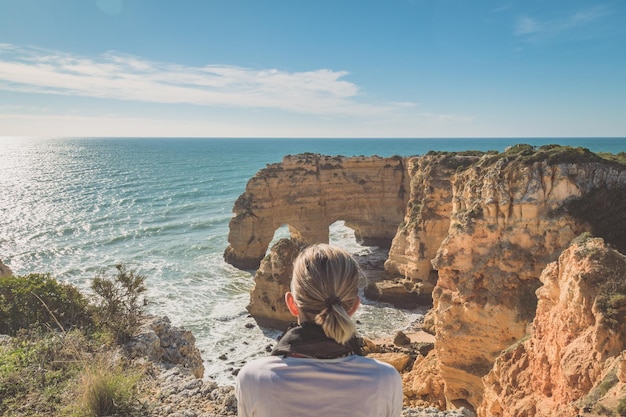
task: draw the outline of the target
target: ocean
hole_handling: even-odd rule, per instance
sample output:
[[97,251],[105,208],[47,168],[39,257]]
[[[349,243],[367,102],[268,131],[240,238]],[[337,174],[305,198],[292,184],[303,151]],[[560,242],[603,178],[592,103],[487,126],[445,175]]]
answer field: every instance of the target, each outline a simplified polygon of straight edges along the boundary
[[[172,138],[0,138],[0,258],[17,276],[35,272],[49,273],[60,281],[72,283],[88,293],[91,281],[97,274],[114,277],[114,264],[121,263],[147,277],[148,313],[168,316],[173,323],[192,331],[205,361],[205,376],[223,384],[233,384],[233,371],[247,360],[262,354],[278,333],[257,327],[245,309],[253,283],[253,271],[241,271],[225,263],[222,256],[227,245],[228,225],[235,200],[244,190],[248,179],[268,164],[280,162],[284,155],[311,152],[330,155],[365,156],[421,155],[429,151],[492,150],[502,151],[508,146],[520,143],[538,145],[554,143],[585,147],[595,152],[626,152],[626,138],[412,139],[194,139]],[[360,333],[370,337],[384,336],[409,327],[423,316],[422,310],[400,310],[366,300],[357,315]],[[339,222],[331,227],[331,243],[345,247],[355,253],[366,254],[373,249],[358,245],[351,230]],[[288,235],[282,227],[276,233],[275,239]]]

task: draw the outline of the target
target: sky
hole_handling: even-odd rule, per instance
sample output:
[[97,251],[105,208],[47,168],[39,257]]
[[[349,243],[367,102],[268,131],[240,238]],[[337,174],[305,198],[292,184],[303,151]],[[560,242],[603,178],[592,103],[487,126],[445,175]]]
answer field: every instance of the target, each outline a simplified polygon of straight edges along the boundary
[[626,137],[626,0],[143,0],[0,0],[0,136],[241,137]]

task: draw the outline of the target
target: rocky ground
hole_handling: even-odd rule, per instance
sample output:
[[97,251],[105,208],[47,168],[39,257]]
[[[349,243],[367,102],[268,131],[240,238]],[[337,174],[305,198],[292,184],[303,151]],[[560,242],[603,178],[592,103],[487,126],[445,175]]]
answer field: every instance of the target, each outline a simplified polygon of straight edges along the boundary
[[[212,417],[237,415],[237,406],[233,386],[220,386],[212,380],[204,379],[202,361],[193,336],[190,332],[171,326],[167,317],[149,317],[126,349],[135,362],[136,366],[145,370],[145,375],[139,387],[141,406],[153,417]],[[395,338],[368,342],[366,350],[376,357],[389,362],[398,367],[405,367],[421,351],[429,350],[427,335],[415,336],[398,333]],[[404,408],[402,417],[474,417],[473,413],[466,409],[444,411],[432,407],[428,408]],[[418,343],[411,343],[417,337]],[[393,340],[401,344],[396,345]]]

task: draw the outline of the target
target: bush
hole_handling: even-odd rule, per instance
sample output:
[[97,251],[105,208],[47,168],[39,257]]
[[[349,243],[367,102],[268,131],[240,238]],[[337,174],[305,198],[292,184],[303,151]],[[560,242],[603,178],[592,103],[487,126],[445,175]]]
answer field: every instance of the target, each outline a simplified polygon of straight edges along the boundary
[[132,415],[134,407],[136,409],[136,385],[141,376],[137,373],[129,373],[119,367],[110,368],[105,364],[98,364],[88,369],[82,374],[81,385],[82,394],[80,398],[79,415],[92,416]]
[[22,416],[59,415],[59,408],[66,402],[67,392],[71,391],[74,379],[84,366],[85,360],[83,355],[92,350],[92,348],[80,329],[76,329],[65,333],[38,329],[29,331],[21,330],[8,342],[0,346],[0,415]]
[[0,332],[14,336],[0,343],[0,415],[22,416],[63,415],[78,417],[111,415],[137,416],[146,415],[146,408],[137,401],[136,385],[142,376],[140,372],[128,370],[116,354],[112,353],[107,361],[101,360],[104,337],[108,339],[112,332],[117,341],[126,340],[138,326],[144,304],[141,295],[146,289],[144,285],[145,278],[118,264],[116,277],[110,280],[98,275],[93,281],[92,287],[98,299],[93,304],[73,286],[59,283],[47,274],[33,274],[22,277],[0,277]]
[[146,289],[144,284],[146,277],[141,275],[137,275],[134,270],[127,271],[123,264],[116,265],[117,275],[113,280],[99,276],[94,277],[91,287],[98,297],[96,309],[96,317],[99,325],[112,331],[117,342],[124,343],[130,339],[138,326],[146,303],[145,299],[141,298]]
[[81,327],[91,322],[90,316],[88,312],[88,301],[75,287],[69,284],[60,284],[48,274],[31,274],[26,276],[16,277],[0,277],[0,334],[14,335],[20,329],[27,329],[33,327],[57,327],[59,323],[66,330],[76,326]]
[[619,415],[623,417],[626,417],[626,397],[625,397],[621,399],[618,404],[616,410]]

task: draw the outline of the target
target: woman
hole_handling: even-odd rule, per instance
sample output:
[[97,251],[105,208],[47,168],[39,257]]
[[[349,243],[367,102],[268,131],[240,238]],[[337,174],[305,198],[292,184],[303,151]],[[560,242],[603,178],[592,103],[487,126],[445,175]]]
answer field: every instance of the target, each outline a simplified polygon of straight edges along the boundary
[[307,247],[295,260],[290,291],[284,296],[288,309],[298,320],[298,326],[287,331],[269,357],[254,360],[243,367],[237,378],[236,392],[240,417],[286,417],[307,416],[324,417],[357,416],[396,417],[401,415],[403,395],[400,375],[392,366],[361,356],[361,349],[356,337],[356,327],[351,317],[360,305],[358,290],[360,271],[357,263],[349,253],[340,248],[324,244]]

